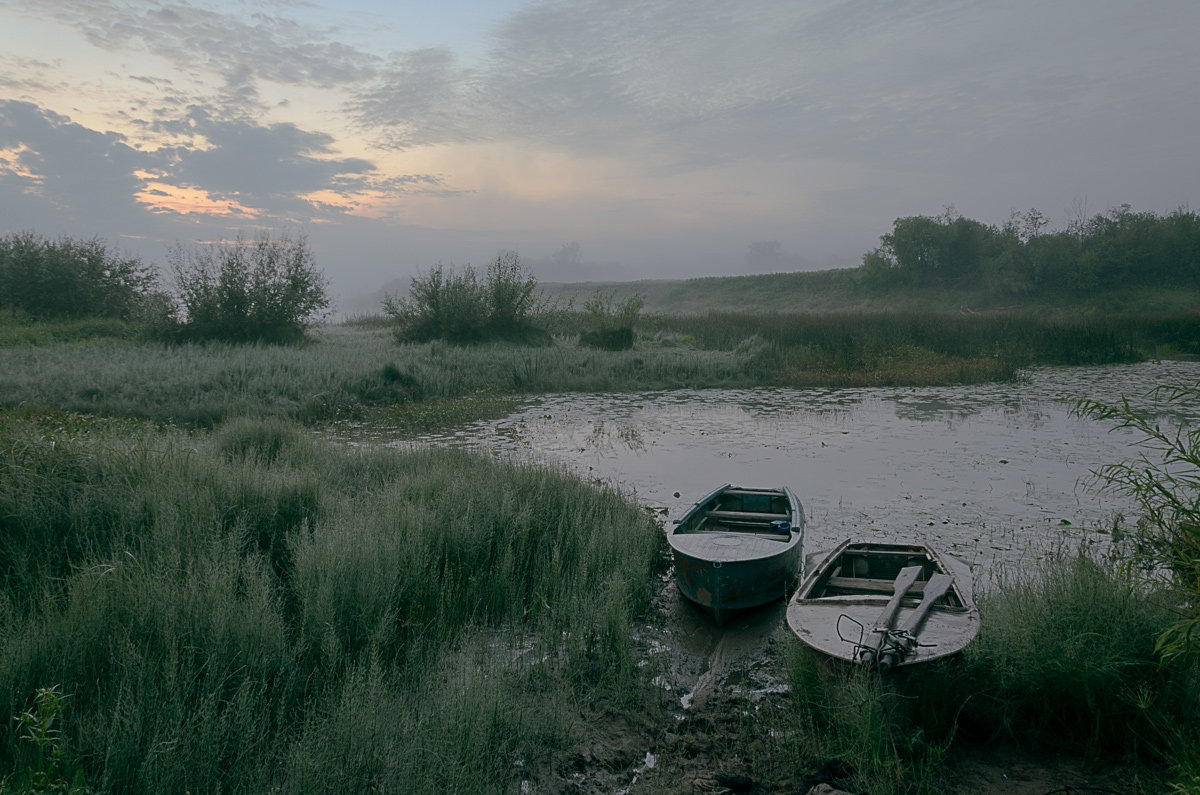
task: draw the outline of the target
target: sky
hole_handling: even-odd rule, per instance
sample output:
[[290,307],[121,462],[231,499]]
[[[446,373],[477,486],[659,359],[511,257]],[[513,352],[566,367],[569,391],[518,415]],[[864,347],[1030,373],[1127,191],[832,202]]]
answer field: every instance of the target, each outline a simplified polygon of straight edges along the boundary
[[101,239],[148,262],[165,263],[168,249],[265,234],[306,237],[336,296],[346,299],[442,265],[483,267],[501,251],[515,250],[542,281],[627,280],[854,267],[900,217],[953,212],[999,226],[1014,212],[1037,208],[1058,228],[1127,203],[1138,211],[1170,213],[1200,198],[1200,46],[1200,3],[1193,0],[737,0],[275,0],[0,0],[0,231]]

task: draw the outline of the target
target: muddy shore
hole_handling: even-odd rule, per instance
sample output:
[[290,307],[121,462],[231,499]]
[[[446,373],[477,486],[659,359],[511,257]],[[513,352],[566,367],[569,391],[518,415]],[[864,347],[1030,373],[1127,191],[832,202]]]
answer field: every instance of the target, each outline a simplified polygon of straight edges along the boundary
[[[770,763],[747,723],[785,715],[793,708],[784,663],[789,644],[798,643],[786,626],[784,602],[746,613],[720,627],[678,593],[670,570],[659,580],[651,618],[641,629],[638,640],[646,663],[659,672],[654,683],[663,689],[662,709],[633,718],[617,715],[581,727],[580,741],[556,759],[549,779],[525,784],[521,792],[546,792],[699,795],[738,793],[790,795],[864,793],[854,785],[852,770],[838,759],[798,759],[786,764]],[[945,793],[1009,793],[1025,795],[1089,791],[1132,795],[1159,791],[1160,782],[1149,784],[1114,765],[1094,764],[1065,755],[1045,755],[1004,747],[954,746],[945,757]]]

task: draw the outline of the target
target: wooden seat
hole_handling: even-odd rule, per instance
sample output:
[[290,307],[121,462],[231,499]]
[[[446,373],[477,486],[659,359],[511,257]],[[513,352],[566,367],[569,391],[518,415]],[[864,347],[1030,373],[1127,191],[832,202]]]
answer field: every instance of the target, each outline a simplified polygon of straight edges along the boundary
[[[863,578],[836,576],[830,576],[827,580],[827,587],[836,588],[853,592],[862,592],[892,594],[894,590],[894,581],[886,579]],[[908,589],[907,593],[914,594],[924,593],[925,581],[917,581]]]
[[768,522],[783,520],[789,520],[789,516],[785,514],[765,513],[738,511],[716,510],[710,510],[705,512],[706,517],[719,520],[764,522]]

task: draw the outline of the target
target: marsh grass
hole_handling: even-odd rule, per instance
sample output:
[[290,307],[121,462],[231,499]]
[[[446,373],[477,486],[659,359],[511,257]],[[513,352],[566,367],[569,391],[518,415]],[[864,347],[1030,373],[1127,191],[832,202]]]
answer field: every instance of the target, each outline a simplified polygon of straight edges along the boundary
[[488,413],[487,401],[463,404],[462,399],[570,392],[606,392],[679,388],[934,385],[1012,380],[1022,368],[1040,364],[1077,365],[1135,361],[1161,350],[1200,354],[1200,320],[1178,317],[1063,319],[897,315],[712,315],[701,317],[646,317],[639,320],[638,345],[626,352],[580,347],[572,337],[560,335],[553,344],[534,347],[501,343],[454,345],[440,341],[397,345],[385,329],[363,322],[322,328],[307,347],[209,343],[170,346],[129,341],[101,344],[0,347],[0,407],[57,410],[142,418],[191,427],[210,427],[239,416],[272,416],[310,424],[367,417],[382,409],[405,415],[411,406],[449,402],[448,411],[413,412],[427,426],[444,413],[448,422],[463,420],[473,408]]
[[953,783],[945,778],[945,763],[978,747],[1008,747],[1035,754],[1062,753],[1089,763],[1117,764],[1149,783],[1147,791],[1195,779],[1200,768],[1200,674],[1195,664],[1160,665],[1155,652],[1155,637],[1172,619],[1171,593],[1148,591],[1131,583],[1113,563],[1083,554],[1061,554],[1028,574],[1007,576],[981,599],[981,633],[960,657],[896,671],[888,676],[831,661],[795,642],[784,657],[792,694],[791,708],[773,717],[761,766],[799,777],[833,758],[845,761],[856,771],[856,783],[871,793],[940,792]]
[[[351,452],[322,443],[283,421],[235,420],[210,435],[190,436],[135,423],[3,414],[0,418],[0,539],[0,715],[21,715],[39,688],[56,686],[72,700],[58,720],[64,769],[82,769],[88,785],[99,791],[410,791],[504,791],[547,754],[579,740],[579,720],[603,710],[633,709],[648,689],[631,647],[632,620],[647,609],[662,537],[650,516],[611,488],[589,485],[562,471],[507,464],[453,450]],[[0,731],[0,768],[33,771],[38,762],[29,743]]]
[[9,348],[29,346],[45,346],[66,343],[94,342],[108,340],[136,340],[139,334],[136,327],[118,318],[93,317],[73,319],[41,320],[35,321],[22,314],[0,311],[0,348]]

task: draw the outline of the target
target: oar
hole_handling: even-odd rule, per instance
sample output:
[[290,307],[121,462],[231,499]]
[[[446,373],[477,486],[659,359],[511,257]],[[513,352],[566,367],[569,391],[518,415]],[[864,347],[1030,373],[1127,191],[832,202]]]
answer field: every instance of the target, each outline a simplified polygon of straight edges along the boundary
[[877,619],[872,631],[877,634],[874,648],[865,648],[859,651],[859,662],[863,664],[870,664],[875,658],[882,646],[895,621],[901,605],[902,600],[919,576],[922,570],[922,566],[912,566],[901,569],[893,584],[894,591],[889,601]]
[[926,584],[922,599],[915,610],[909,615],[905,623],[895,635],[895,642],[892,648],[880,655],[879,664],[882,669],[887,670],[900,660],[899,658],[910,653],[917,643],[916,637],[924,620],[936,601],[944,595],[953,583],[953,577],[944,573],[935,573]]

